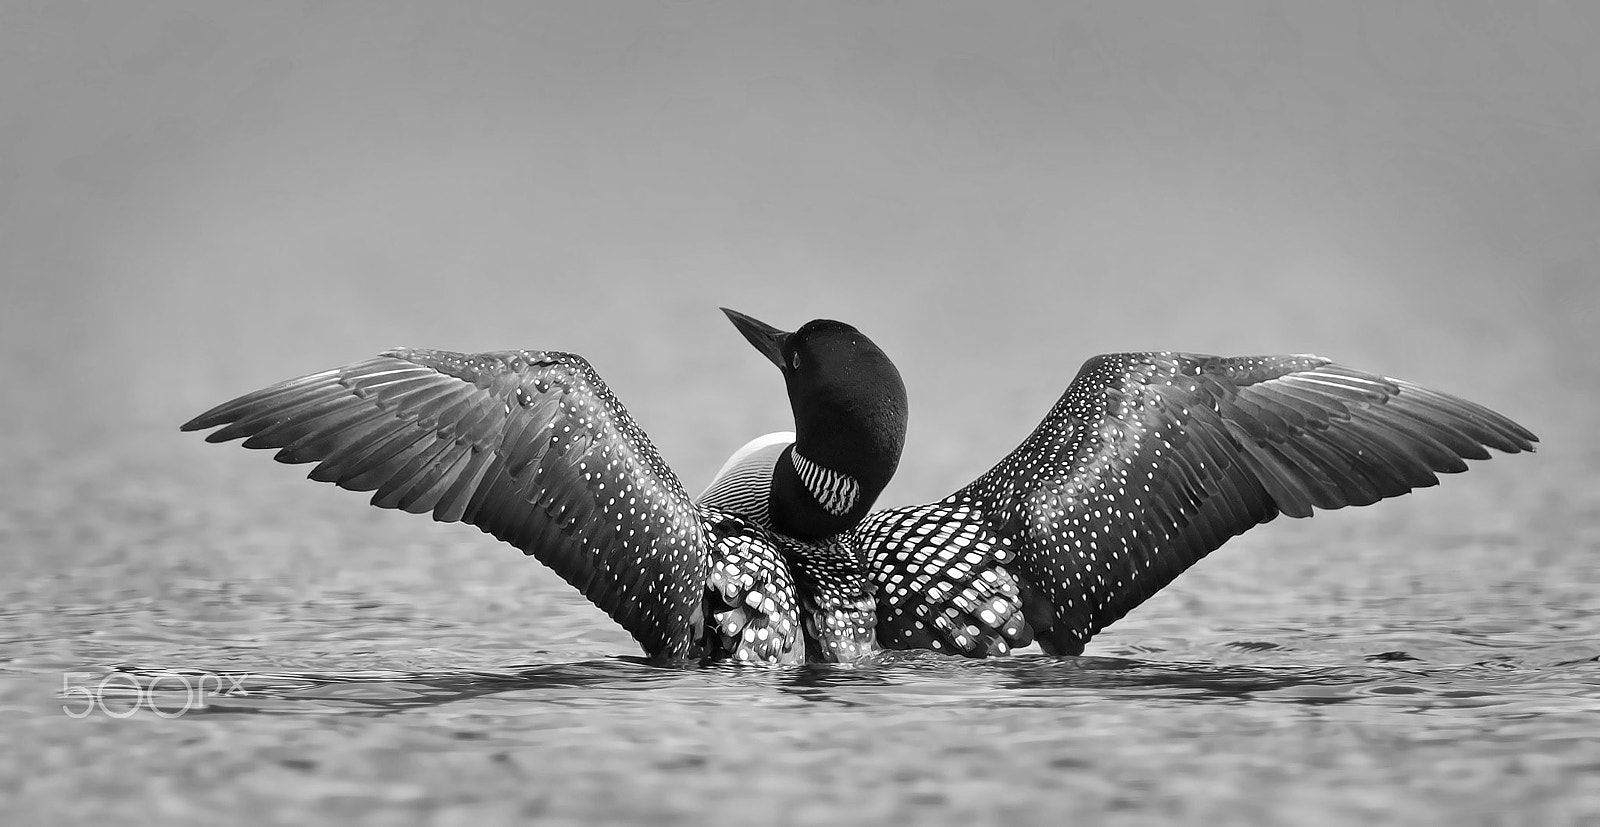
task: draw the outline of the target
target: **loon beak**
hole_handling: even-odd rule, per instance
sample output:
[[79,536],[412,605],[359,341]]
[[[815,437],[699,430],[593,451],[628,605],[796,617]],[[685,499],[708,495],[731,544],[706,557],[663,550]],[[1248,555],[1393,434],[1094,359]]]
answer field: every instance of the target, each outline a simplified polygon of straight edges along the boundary
[[749,316],[727,308],[720,308],[749,342],[753,345],[780,369],[786,368],[782,347],[791,334],[777,329]]

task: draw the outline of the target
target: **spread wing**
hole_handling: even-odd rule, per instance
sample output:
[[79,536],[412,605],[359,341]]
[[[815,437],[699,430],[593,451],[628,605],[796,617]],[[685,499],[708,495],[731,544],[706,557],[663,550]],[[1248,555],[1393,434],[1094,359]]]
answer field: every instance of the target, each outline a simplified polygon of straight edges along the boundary
[[[1076,654],[1096,632],[1121,617],[1226,540],[1281,513],[1300,518],[1321,510],[1368,504],[1437,483],[1437,474],[1465,471],[1465,459],[1487,459],[1489,447],[1509,453],[1533,450],[1533,433],[1483,406],[1409,383],[1347,368],[1315,356],[1217,357],[1173,352],[1103,355],[1089,360],[1031,437],[987,473],[939,505],[974,511],[974,530],[1015,555],[1015,563],[990,555],[985,565],[961,573],[969,581],[1003,564],[1018,576],[1019,601],[1035,635],[1048,650]],[[912,543],[882,556],[891,578],[908,564],[892,562],[900,551],[920,567],[951,551]],[[970,628],[993,640],[1000,632],[977,623]],[[949,649],[981,654],[978,643]],[[931,614],[947,607],[918,607]]]
[[244,447],[278,449],[274,458],[283,463],[318,463],[308,477],[355,491],[373,491],[372,504],[472,524],[545,563],[630,632],[651,656],[690,658],[701,635],[702,603],[709,569],[706,532],[695,506],[651,443],[585,359],[568,353],[531,351],[464,354],[445,351],[396,349],[362,362],[287,381],[222,404],[181,426],[186,431],[221,427],[206,438],[214,443],[245,437]]

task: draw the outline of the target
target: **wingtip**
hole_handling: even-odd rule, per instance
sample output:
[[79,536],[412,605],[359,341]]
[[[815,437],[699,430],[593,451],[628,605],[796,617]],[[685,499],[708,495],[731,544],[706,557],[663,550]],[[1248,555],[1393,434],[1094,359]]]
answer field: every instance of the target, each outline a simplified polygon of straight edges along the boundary
[[[207,430],[230,424],[236,421],[240,417],[239,403],[247,397],[242,397],[213,407],[185,422],[178,427],[181,432],[190,432]],[[207,436],[208,441],[227,441],[214,439],[218,434],[226,433],[226,429]]]
[[1503,415],[1493,414],[1497,418],[1491,422],[1498,427],[1495,434],[1501,438],[1498,442],[1486,443],[1491,447],[1508,454],[1525,453],[1537,453],[1536,447],[1540,442],[1540,438],[1529,429]]
[[214,408],[192,418],[179,426],[180,432],[191,432],[209,429],[227,423],[229,419],[219,415],[219,408]]

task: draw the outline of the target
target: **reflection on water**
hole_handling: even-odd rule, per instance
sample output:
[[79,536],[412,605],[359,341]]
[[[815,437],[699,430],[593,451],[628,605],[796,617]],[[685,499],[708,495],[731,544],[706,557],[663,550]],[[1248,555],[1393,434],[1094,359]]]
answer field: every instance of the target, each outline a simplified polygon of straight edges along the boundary
[[[968,661],[919,652],[885,653],[864,664],[770,667],[721,664],[698,667],[665,667],[629,657],[495,670],[406,672],[382,670],[276,673],[119,665],[99,672],[77,674],[75,691],[63,694],[63,699],[98,704],[123,715],[145,710],[159,714],[386,715],[504,695],[541,703],[612,701],[658,705],[677,699],[700,704],[737,705],[752,691],[809,703],[854,707],[1048,707],[1117,700],[1324,705],[1362,703],[1423,712],[1492,708],[1505,715],[1562,711],[1593,711],[1600,700],[1600,656],[1564,665],[1577,679],[1556,692],[1560,684],[1505,660],[1450,667],[1428,667],[1402,652],[1385,652],[1366,657],[1367,662],[1410,666],[1281,667],[1144,661],[1124,658],[1024,656],[1000,660]],[[1261,644],[1228,644],[1256,651]]]

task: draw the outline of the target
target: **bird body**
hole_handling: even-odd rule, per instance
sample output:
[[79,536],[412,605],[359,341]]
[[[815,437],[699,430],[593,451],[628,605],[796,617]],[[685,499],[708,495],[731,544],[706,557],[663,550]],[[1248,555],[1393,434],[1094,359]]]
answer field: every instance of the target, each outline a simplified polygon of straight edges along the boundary
[[281,463],[317,463],[309,477],[373,495],[372,504],[471,524],[543,561],[631,633],[648,655],[666,661],[731,660],[756,663],[857,660],[881,648],[920,648],[975,657],[1004,654],[1037,640],[1048,653],[1077,654],[1090,638],[1230,537],[1275,517],[1370,503],[1438,482],[1436,473],[1465,470],[1463,459],[1533,450],[1534,434],[1476,403],[1308,356],[1229,358],[1173,353],[1112,354],[1091,359],[1033,433],[990,471],[938,503],[870,511],[898,464],[905,432],[906,396],[898,372],[880,349],[852,326],[818,319],[791,334],[725,310],[742,333],[784,373],[796,430],[760,438],[736,452],[697,501],[690,498],[642,430],[582,357],[548,350],[474,354],[404,349],[246,394],[196,417],[183,430],[214,429],[209,442],[246,437],[245,448],[274,448]]

